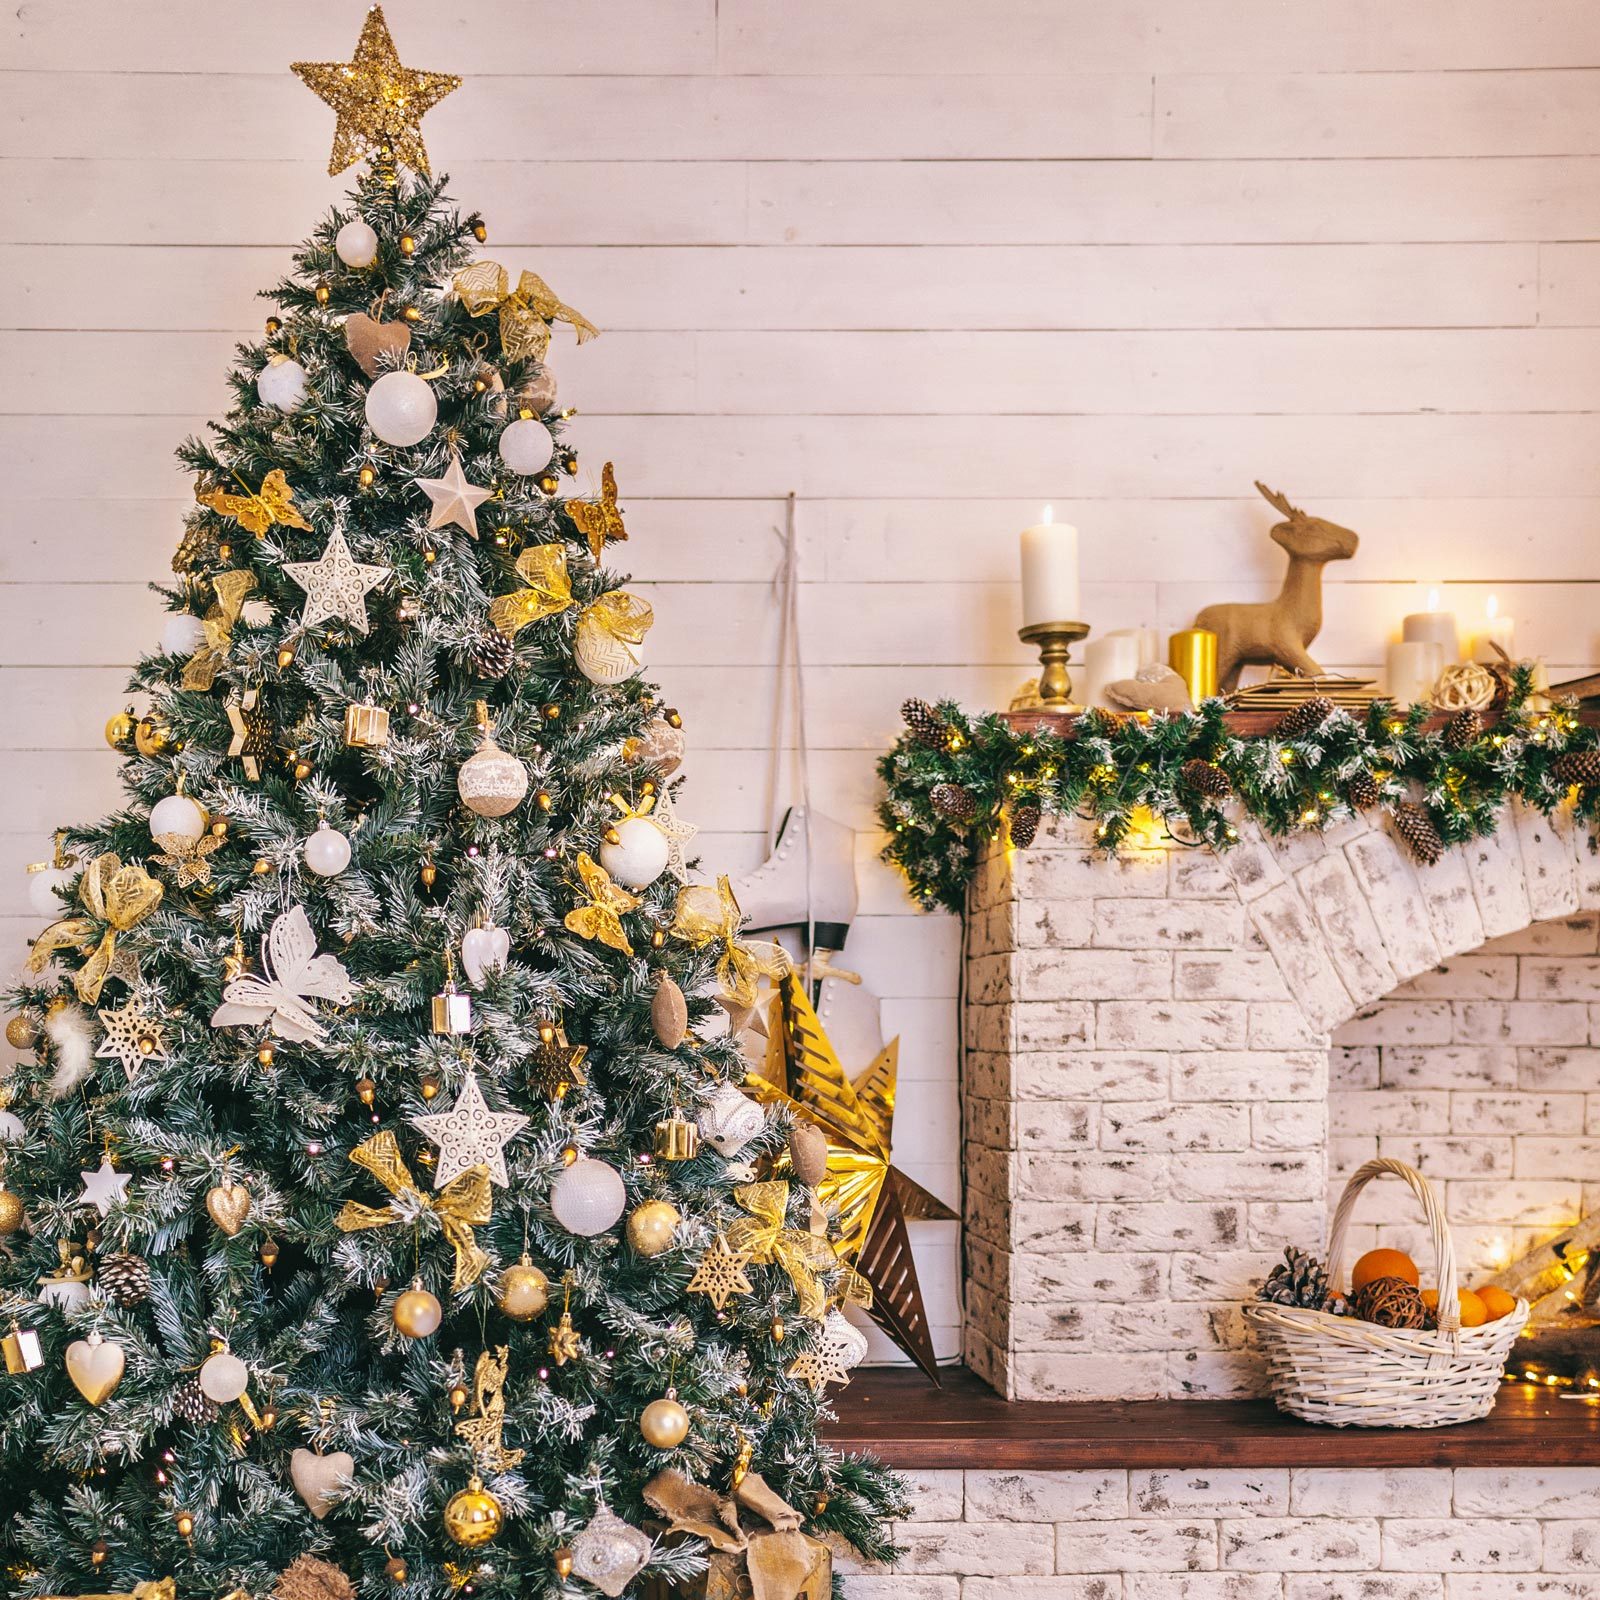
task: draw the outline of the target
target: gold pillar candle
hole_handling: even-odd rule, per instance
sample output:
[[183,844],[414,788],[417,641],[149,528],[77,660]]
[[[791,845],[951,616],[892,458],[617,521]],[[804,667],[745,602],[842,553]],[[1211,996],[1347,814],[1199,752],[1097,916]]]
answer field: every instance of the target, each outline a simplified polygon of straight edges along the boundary
[[1185,680],[1192,705],[1198,707],[1202,700],[1216,695],[1218,686],[1218,635],[1209,629],[1191,628],[1176,632],[1170,637],[1168,649],[1168,665]]

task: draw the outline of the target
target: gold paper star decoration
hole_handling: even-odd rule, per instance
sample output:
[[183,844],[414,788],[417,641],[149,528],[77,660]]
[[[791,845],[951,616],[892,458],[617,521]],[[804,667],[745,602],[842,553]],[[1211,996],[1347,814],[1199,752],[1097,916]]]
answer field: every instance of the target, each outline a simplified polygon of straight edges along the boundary
[[688,1286],[688,1292],[704,1294],[719,1313],[733,1294],[752,1292],[752,1286],[743,1269],[750,1262],[748,1254],[734,1250],[725,1235],[719,1233],[712,1245],[701,1258],[696,1271]]
[[815,1392],[821,1392],[829,1382],[843,1386],[849,1384],[849,1373],[840,1365],[836,1356],[827,1348],[804,1352],[791,1363],[787,1370],[787,1375],[804,1382]]
[[246,690],[237,700],[230,700],[225,707],[232,734],[226,754],[241,760],[247,777],[252,781],[259,781],[261,774],[261,759],[271,754],[274,747],[275,727],[271,718],[261,704],[259,689]]
[[856,1080],[849,1078],[807,997],[803,982],[793,971],[781,978],[768,1023],[768,1050],[762,1074],[751,1074],[745,1085],[760,1101],[784,1103],[799,1117],[821,1126],[828,1140],[827,1172],[817,1192],[820,1201],[837,1219],[840,1235],[836,1248],[841,1261],[851,1264],[872,1289],[871,1316],[938,1383],[935,1355],[906,1224],[907,1220],[954,1220],[955,1213],[891,1163],[899,1039],[892,1041]]
[[583,1068],[588,1046],[574,1046],[568,1043],[564,1030],[555,1028],[548,1040],[542,1036],[529,1055],[526,1063],[525,1076],[530,1088],[552,1103],[561,1101],[573,1086],[583,1086],[587,1081]]
[[294,63],[290,69],[336,112],[337,122],[328,171],[334,176],[365,155],[407,166],[425,175],[431,172],[420,129],[421,118],[463,82],[459,76],[402,66],[380,6],[370,8],[351,62]]
[[105,1030],[105,1037],[95,1051],[96,1058],[116,1059],[121,1063],[130,1082],[135,1077],[139,1067],[146,1059],[165,1060],[168,1054],[159,1023],[143,1013],[137,999],[131,999],[118,1009],[101,1008],[96,1013]]

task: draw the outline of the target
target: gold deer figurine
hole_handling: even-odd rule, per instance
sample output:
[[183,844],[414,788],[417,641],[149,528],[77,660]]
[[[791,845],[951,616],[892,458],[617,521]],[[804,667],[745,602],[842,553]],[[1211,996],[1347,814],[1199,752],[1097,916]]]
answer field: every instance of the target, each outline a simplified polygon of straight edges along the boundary
[[1218,684],[1223,693],[1236,689],[1244,665],[1277,665],[1299,674],[1316,676],[1322,671],[1307,650],[1322,626],[1322,568],[1327,562],[1352,558],[1359,544],[1357,533],[1294,507],[1285,497],[1256,481],[1255,488],[1286,519],[1270,529],[1270,537],[1289,553],[1289,565],[1280,594],[1270,602],[1217,604],[1201,609],[1193,625],[1218,634]]

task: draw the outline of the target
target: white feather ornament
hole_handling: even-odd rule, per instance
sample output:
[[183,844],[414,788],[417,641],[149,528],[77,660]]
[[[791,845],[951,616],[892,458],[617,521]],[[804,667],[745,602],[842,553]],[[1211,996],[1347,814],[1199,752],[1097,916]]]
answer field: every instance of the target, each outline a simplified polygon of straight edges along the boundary
[[94,1070],[93,1029],[87,1013],[79,1006],[69,1003],[46,1013],[44,1031],[51,1045],[56,1064],[50,1087],[50,1095],[53,1100],[64,1099],[89,1077]]

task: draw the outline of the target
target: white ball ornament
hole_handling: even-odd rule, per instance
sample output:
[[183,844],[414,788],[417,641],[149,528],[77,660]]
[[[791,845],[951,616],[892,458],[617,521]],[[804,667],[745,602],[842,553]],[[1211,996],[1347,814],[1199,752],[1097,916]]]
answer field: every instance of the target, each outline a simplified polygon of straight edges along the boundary
[[668,864],[670,847],[666,837],[658,826],[647,817],[632,817],[619,822],[615,828],[617,843],[605,842],[600,847],[600,862],[613,879],[628,889],[637,890],[647,887],[660,876]]
[[209,1356],[201,1365],[198,1376],[199,1387],[207,1398],[218,1404],[227,1404],[242,1397],[248,1388],[249,1374],[246,1364],[230,1352],[225,1350]]
[[538,418],[526,417],[514,421],[501,433],[498,448],[502,460],[511,471],[523,476],[530,476],[541,471],[548,465],[554,450],[554,441],[547,427]]
[[621,1174],[605,1162],[581,1156],[558,1175],[551,1187],[550,1205],[557,1222],[571,1233],[587,1237],[607,1232],[621,1217],[627,1201]]
[[74,869],[49,866],[28,875],[28,898],[30,907],[34,913],[42,917],[59,917],[62,913],[62,901],[57,893],[58,889],[64,890],[71,879]]
[[378,235],[372,227],[361,219],[353,219],[345,224],[336,235],[335,250],[341,261],[347,266],[360,269],[370,266],[376,259],[378,247]]
[[703,1139],[710,1144],[725,1158],[732,1158],[763,1130],[766,1117],[761,1107],[732,1084],[725,1082],[720,1084],[710,1099],[698,1112],[697,1123]]
[[370,429],[380,440],[393,446],[408,447],[419,443],[434,427],[437,417],[437,401],[431,386],[423,379],[410,371],[394,371],[379,377],[369,388],[365,404],[365,416]]
[[203,808],[187,795],[173,794],[158,801],[151,811],[149,826],[152,838],[159,840],[163,835],[174,835],[191,840],[198,839],[205,831],[208,824],[207,815]]
[[351,861],[351,846],[348,838],[325,821],[304,842],[303,853],[306,864],[311,871],[322,877],[332,877],[344,871]]
[[275,358],[258,373],[256,381],[258,395],[262,403],[287,411],[293,411],[304,401],[307,388],[307,374],[305,368],[295,360],[287,358]]
[[163,626],[160,641],[163,652],[174,657],[189,656],[199,649],[206,639],[205,627],[202,619],[191,613],[181,612],[169,615]]
[[600,686],[611,686],[625,681],[641,670],[644,658],[643,645],[617,638],[589,619],[580,617],[574,635],[574,661],[587,680]]
[[834,1307],[827,1313],[822,1330],[823,1353],[833,1356],[841,1370],[848,1372],[858,1366],[868,1353],[869,1342],[866,1334]]

